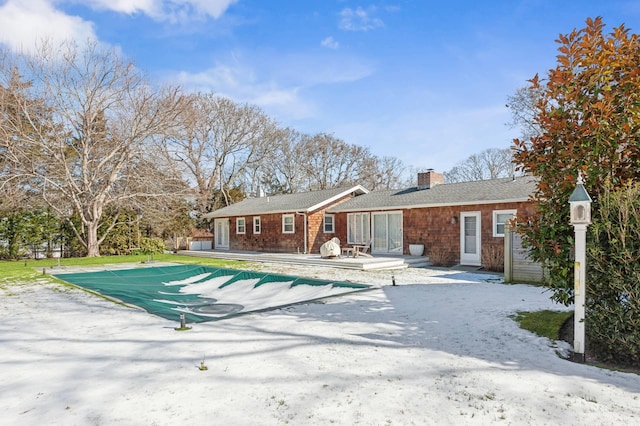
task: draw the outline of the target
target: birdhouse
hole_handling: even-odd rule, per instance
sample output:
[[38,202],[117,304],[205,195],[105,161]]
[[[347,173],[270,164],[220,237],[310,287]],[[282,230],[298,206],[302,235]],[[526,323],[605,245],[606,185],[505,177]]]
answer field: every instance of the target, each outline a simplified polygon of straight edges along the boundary
[[568,200],[570,205],[570,223],[573,225],[583,224],[587,225],[591,223],[591,204],[592,200],[584,187],[582,177],[580,173],[576,187]]

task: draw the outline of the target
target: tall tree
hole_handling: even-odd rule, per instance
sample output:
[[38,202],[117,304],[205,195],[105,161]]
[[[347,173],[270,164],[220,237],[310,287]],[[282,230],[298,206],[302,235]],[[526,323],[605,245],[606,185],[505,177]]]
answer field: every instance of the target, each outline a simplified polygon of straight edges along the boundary
[[[372,168],[367,178],[362,179],[362,185],[371,191],[376,190],[388,190],[401,188],[407,186],[411,186],[403,181],[403,176],[406,169],[401,160],[396,157],[385,156],[383,157],[374,157],[371,163]],[[413,180],[413,175],[410,179]]]
[[357,184],[361,184],[371,190],[397,188],[402,186],[401,179],[405,168],[400,160],[394,157],[376,157],[366,148],[348,144],[332,135],[322,133],[314,135],[304,134],[291,129],[285,129],[276,146],[272,158],[261,166],[261,179],[266,191],[270,193],[292,193]]
[[374,159],[368,149],[360,146],[348,144],[330,134],[320,133],[301,140],[301,150],[307,154],[307,160],[303,167],[308,180],[310,190],[318,190],[360,183],[360,178],[366,178],[368,173],[373,173],[371,166],[375,164]]
[[541,92],[536,104],[533,125],[541,131],[529,139],[514,139],[515,159],[520,169],[539,177],[534,199],[538,206],[536,215],[530,218],[518,228],[534,259],[543,262],[549,270],[549,283],[554,289],[554,299],[570,304],[573,299],[573,269],[570,260],[570,250],[573,245],[573,233],[568,221],[569,213],[567,200],[574,188],[579,170],[585,175],[585,186],[594,200],[593,222],[599,221],[598,201],[606,180],[616,187],[640,177],[640,39],[622,24],[607,35],[601,18],[587,19],[585,28],[558,37],[559,46],[556,67],[550,70],[543,81],[536,76],[530,81],[532,90]]
[[309,153],[304,150],[303,142],[308,136],[293,129],[287,128],[282,131],[274,147],[274,151],[270,160],[265,162],[260,168],[260,180],[263,186],[262,190],[272,194],[287,194],[300,192],[308,189],[308,180],[305,172],[305,168],[301,166],[307,162]]
[[[114,49],[105,49],[93,42],[82,48],[70,42],[56,46],[46,43],[40,45],[35,54],[15,54],[0,63],[0,78],[6,79],[17,68],[30,86],[9,85],[7,81],[0,82],[7,90],[13,90],[12,98],[19,113],[3,122],[3,135],[19,135],[13,138],[1,137],[0,148],[8,153],[15,168],[11,175],[2,177],[4,181],[20,179],[37,189],[50,207],[63,217],[70,217],[75,212],[80,219],[79,225],[69,222],[84,247],[88,256],[98,256],[100,244],[113,226],[108,226],[99,234],[104,209],[109,206],[117,207],[139,197],[164,196],[166,187],[158,182],[181,184],[179,177],[171,173],[161,173],[156,166],[152,175],[149,168],[139,169],[151,150],[151,139],[165,133],[174,126],[185,103],[179,89],[172,87],[154,88],[132,62],[126,62]],[[30,128],[27,132],[22,120],[28,120]]]
[[270,154],[279,135],[279,130],[273,121],[257,107],[244,104],[238,104],[231,100],[208,93],[198,93],[190,96],[189,109],[184,116],[180,128],[164,141],[163,150],[168,157],[181,163],[187,179],[195,185],[198,213],[210,212],[217,201],[213,194],[220,194],[224,206],[234,201],[230,196],[231,189],[239,184],[248,170],[257,167],[267,158],[271,158]]
[[[16,150],[9,148],[21,143],[21,134],[29,134],[35,132],[32,123],[41,123],[45,118],[37,116],[45,113],[37,102],[30,101],[22,97],[24,91],[29,90],[31,83],[23,81],[16,68],[6,70],[7,73],[0,84],[0,214],[11,214],[21,211],[26,211],[38,204],[33,202],[33,189],[19,176],[19,159],[15,155]],[[31,116],[26,116],[19,105],[31,102],[30,108]],[[1,58],[7,57],[0,53]]]
[[473,154],[466,159],[456,164],[452,169],[444,173],[448,182],[461,182],[485,180],[513,176],[514,170],[512,152],[509,148],[502,149],[494,148],[489,148],[477,154]]
[[543,93],[542,87],[527,86],[518,89],[513,95],[508,96],[508,102],[506,106],[510,109],[511,115],[511,120],[506,124],[511,128],[519,128],[521,132],[520,140],[529,140],[535,136],[539,136],[542,131],[539,126],[536,120],[536,106]]

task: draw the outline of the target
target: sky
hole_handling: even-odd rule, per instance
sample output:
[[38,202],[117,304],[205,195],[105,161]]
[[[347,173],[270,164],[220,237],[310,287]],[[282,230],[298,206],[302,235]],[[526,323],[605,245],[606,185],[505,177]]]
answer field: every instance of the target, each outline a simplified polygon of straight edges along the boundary
[[583,27],[587,17],[602,16],[609,30],[623,23],[635,32],[640,31],[640,3],[634,0],[562,0],[461,0],[444,2],[417,0],[0,0],[0,44],[13,49],[31,49],[43,36],[54,41],[71,38],[79,42],[94,40],[119,50],[157,83],[179,84],[185,90],[210,92],[259,107],[281,125],[309,134],[330,133],[347,143],[367,147],[373,155],[397,157],[408,167],[446,171],[469,156],[489,148],[508,148],[520,131],[507,127],[510,117],[506,99],[537,73],[543,75],[555,65],[558,35]]

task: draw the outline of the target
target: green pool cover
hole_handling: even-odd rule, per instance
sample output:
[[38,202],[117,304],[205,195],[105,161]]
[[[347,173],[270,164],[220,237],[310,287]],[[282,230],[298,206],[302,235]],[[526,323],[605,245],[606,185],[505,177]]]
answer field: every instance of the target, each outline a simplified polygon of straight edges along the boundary
[[276,308],[288,305],[371,288],[369,285],[344,282],[338,282],[248,271],[218,268],[196,265],[175,265],[177,266],[154,267],[79,273],[53,273],[56,277],[70,283],[141,308],[151,313],[170,320],[178,321],[182,312],[189,323],[217,320],[244,313]]

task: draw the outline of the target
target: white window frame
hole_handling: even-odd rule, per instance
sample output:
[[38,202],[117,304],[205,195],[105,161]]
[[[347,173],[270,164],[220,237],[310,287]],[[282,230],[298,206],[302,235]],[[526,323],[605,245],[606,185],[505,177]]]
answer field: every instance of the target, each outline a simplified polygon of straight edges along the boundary
[[[326,214],[324,215],[323,224],[323,232],[326,234],[331,234],[335,233],[335,215],[333,214]],[[327,218],[331,218],[330,223],[327,222]],[[329,230],[327,229],[328,225],[331,226]]]
[[261,232],[261,221],[260,216],[254,216],[253,219],[253,234],[260,234]]
[[236,220],[236,234],[245,234],[246,232],[246,219],[243,217],[238,217]]
[[382,212],[371,212],[371,230],[373,245],[374,251],[381,253],[391,253],[402,254],[403,248],[403,211],[386,211]]
[[[514,209],[507,210],[493,210],[493,225],[492,227],[493,237],[500,237],[504,238],[505,234],[504,231],[504,227],[507,221],[515,217],[518,211]],[[500,215],[510,215],[511,217],[505,221],[499,221],[498,216]],[[498,228],[502,225],[502,233],[500,233]]]
[[[362,213],[349,213],[347,216],[347,244],[369,244],[371,240],[371,214],[367,211]],[[352,235],[352,223],[357,228],[355,231],[356,236]]]
[[[282,233],[287,234],[291,234],[295,233],[295,215],[293,214],[283,214],[282,217]],[[291,219],[291,220],[290,224],[287,223],[287,219]],[[287,230],[287,225],[290,225],[291,229]]]

